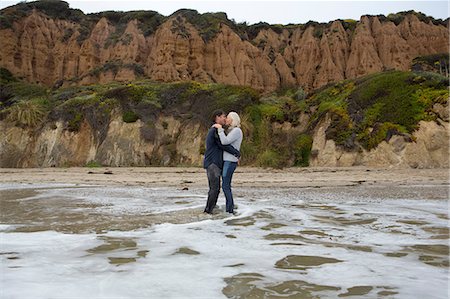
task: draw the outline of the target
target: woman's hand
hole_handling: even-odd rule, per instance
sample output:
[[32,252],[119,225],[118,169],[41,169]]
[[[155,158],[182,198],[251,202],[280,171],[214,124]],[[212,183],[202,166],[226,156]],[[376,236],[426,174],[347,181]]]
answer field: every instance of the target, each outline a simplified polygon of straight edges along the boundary
[[214,124],[213,127],[218,128],[216,129],[222,128],[222,125],[218,124]]

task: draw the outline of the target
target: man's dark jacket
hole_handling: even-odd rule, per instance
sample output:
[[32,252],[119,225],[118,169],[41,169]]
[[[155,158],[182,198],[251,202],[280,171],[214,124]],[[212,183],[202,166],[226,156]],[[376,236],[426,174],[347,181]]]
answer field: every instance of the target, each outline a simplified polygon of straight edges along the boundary
[[230,153],[239,158],[241,153],[231,145],[222,145],[219,138],[218,133],[216,128],[211,127],[208,132],[206,139],[206,148],[203,166],[206,169],[209,165],[214,164],[222,170],[223,164],[223,152],[224,150]]

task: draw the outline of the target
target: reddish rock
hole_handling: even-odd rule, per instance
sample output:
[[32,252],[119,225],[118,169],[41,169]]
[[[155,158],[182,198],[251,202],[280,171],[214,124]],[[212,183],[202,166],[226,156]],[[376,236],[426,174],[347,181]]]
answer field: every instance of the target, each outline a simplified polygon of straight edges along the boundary
[[0,66],[9,69],[13,74],[30,82],[37,82],[50,86],[63,79],[67,84],[87,84],[134,80],[140,76],[164,82],[190,80],[250,86],[261,91],[272,91],[282,86],[300,85],[307,91],[333,82],[354,78],[387,69],[408,70],[413,58],[424,55],[449,52],[449,31],[445,26],[422,22],[413,14],[407,15],[398,26],[388,20],[381,21],[377,16],[363,16],[354,31],[344,29],[341,21],[297,27],[293,29],[280,29],[279,33],[269,29],[262,29],[252,41],[244,38],[223,23],[219,31],[212,39],[205,41],[196,27],[179,15],[169,18],[151,35],[145,37],[141,31],[137,20],[130,20],[122,34],[105,18],[99,19],[86,39],[78,41],[80,24],[50,18],[35,10],[30,15],[14,22],[13,28],[0,30],[2,45],[0,53]]

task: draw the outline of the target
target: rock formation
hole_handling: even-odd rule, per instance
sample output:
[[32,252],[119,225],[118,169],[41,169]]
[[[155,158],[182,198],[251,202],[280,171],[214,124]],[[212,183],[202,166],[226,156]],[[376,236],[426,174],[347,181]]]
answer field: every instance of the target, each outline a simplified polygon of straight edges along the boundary
[[414,57],[430,54],[449,52],[449,29],[442,24],[425,23],[414,14],[407,14],[398,25],[380,16],[363,16],[354,28],[344,28],[346,21],[337,20],[324,25],[315,23],[290,27],[286,26],[276,32],[269,26],[260,30],[254,37],[236,32],[230,25],[231,21],[219,23],[217,32],[209,39],[204,39],[199,29],[188,21],[181,12],[164,19],[152,34],[146,35],[140,28],[139,20],[133,19],[124,25],[116,25],[104,16],[95,21],[86,37],[82,36],[83,24],[68,20],[49,17],[41,11],[35,9],[27,15],[13,20],[11,27],[0,27],[0,38],[2,45],[0,52],[0,66],[29,81],[52,86],[56,83],[68,85],[103,83],[114,81],[127,81],[142,77],[165,82],[192,80],[205,83],[213,82],[237,85],[246,85],[262,91],[272,91],[280,87],[297,85],[309,90],[334,82],[388,69],[408,70]]
[[[355,78],[389,69],[408,70],[415,57],[449,52],[449,38],[448,21],[425,21],[423,15],[411,12],[393,20],[382,16],[362,16],[360,21],[338,20],[325,24],[309,23],[304,25],[240,27],[221,15],[207,15],[216,21],[203,28],[195,20],[199,13],[184,10],[166,18],[159,16],[150,27],[142,27],[148,12],[138,12],[141,18],[119,13],[127,21],[120,23],[114,16],[115,12],[88,16],[78,11],[75,18],[52,17],[37,9],[19,13],[12,8],[5,8],[0,19],[0,67],[9,70],[15,77],[31,83],[38,83],[51,87],[105,83],[116,81],[131,81],[143,77],[159,82],[191,81],[249,86],[264,93],[284,87],[301,87],[307,92],[331,83]],[[150,117],[130,123],[126,122],[120,109],[110,111],[101,132],[84,117],[73,131],[59,114],[33,127],[10,122],[0,114],[0,167],[29,167],[82,166],[92,161],[99,164],[112,166],[181,165],[201,165],[206,127],[192,117],[179,117],[169,111],[177,105],[169,101]],[[449,167],[449,119],[448,100],[433,102],[434,120],[421,121],[415,131],[406,137],[396,133],[369,150],[355,147],[345,149],[327,136],[327,128],[333,128],[331,116],[325,113],[310,126],[309,117],[318,109],[292,112],[300,115],[296,121],[289,117],[280,122],[268,123],[268,131],[272,132],[271,138],[292,138],[306,132],[312,140],[312,149],[309,161],[312,166],[363,166],[384,167],[391,166],[421,168],[434,167]],[[204,102],[192,101],[196,111],[202,110]],[[129,99],[127,94],[118,100],[128,103]],[[27,2],[16,7],[29,7]],[[287,166],[294,165],[295,161],[288,161]],[[58,89],[48,89],[48,95]],[[446,59],[445,74],[449,73]],[[438,70],[444,74],[441,63]],[[285,151],[300,150],[292,147]]]
[[423,168],[448,168],[450,152],[449,143],[450,138],[449,123],[444,121],[432,122],[421,121],[419,124],[419,129],[413,133],[414,142],[407,142],[403,136],[395,135],[388,142],[383,141],[375,148],[369,151],[362,149],[358,151],[346,151],[344,148],[336,146],[334,141],[325,138],[325,132],[330,124],[330,119],[326,118],[316,127],[313,139],[311,166],[343,167],[356,166],[362,165],[372,167],[400,167]]
[[143,136],[142,131],[145,124],[139,120],[134,123],[126,123],[122,121],[121,115],[116,115],[110,122],[108,131],[105,140],[100,142],[94,137],[95,133],[86,121],[82,123],[80,128],[76,133],[64,129],[64,124],[60,121],[56,122],[55,126],[48,124],[37,132],[31,129],[17,127],[0,120],[0,167],[49,167],[82,166],[92,161],[103,165],[118,166],[135,166],[158,165],[162,166],[187,165],[193,165],[200,166],[202,159],[200,152],[203,146],[204,133],[199,124],[184,123],[172,117],[161,116],[154,124],[152,136]]

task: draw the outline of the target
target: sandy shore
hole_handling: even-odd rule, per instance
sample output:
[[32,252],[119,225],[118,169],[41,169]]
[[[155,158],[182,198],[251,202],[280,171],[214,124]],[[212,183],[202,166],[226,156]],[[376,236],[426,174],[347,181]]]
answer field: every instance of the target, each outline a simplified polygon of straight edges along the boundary
[[[354,167],[350,168],[291,168],[280,170],[244,167],[238,167],[233,180],[234,187],[255,187],[259,188],[286,187],[302,188],[309,187],[372,185],[382,186],[403,185],[449,185],[449,169],[379,169]],[[171,168],[149,167],[121,168],[97,168],[76,167],[72,168],[34,168],[20,169],[0,168],[0,183],[54,183],[73,184],[114,185],[158,187],[174,187],[178,188],[195,187],[207,187],[207,181],[204,169],[200,168],[189,168],[175,167]]]
[[54,298],[56,294],[65,298],[165,298],[170,297],[197,298],[248,297],[269,298],[331,298],[354,296],[361,298],[447,298],[449,257],[448,200],[449,196],[448,169],[298,168],[279,170],[239,167],[235,177],[235,197],[237,216],[225,213],[225,199],[222,193],[213,215],[203,213],[207,191],[207,182],[204,170],[200,168],[150,168],[62,168],[40,169],[0,169],[0,237],[1,241],[0,260],[0,287],[5,298]]

